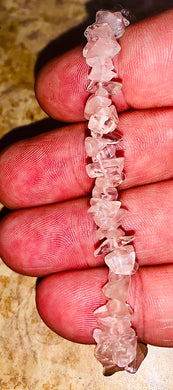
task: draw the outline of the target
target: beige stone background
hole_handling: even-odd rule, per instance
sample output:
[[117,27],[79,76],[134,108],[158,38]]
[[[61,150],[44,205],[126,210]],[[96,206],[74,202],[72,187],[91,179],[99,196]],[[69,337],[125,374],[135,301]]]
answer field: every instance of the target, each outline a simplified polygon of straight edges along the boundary
[[[149,354],[136,375],[132,375],[120,372],[109,378],[102,377],[102,368],[93,356],[93,346],[78,345],[65,340],[56,335],[45,326],[38,315],[35,306],[35,287],[36,279],[18,275],[7,268],[1,261],[0,266],[0,390],[42,390],[114,390],[173,390],[173,377],[172,373],[173,357],[173,350],[149,347]],[[1,135],[8,133],[11,129],[29,124],[40,120],[46,117],[37,104],[33,91],[34,81],[34,67],[38,53],[53,39],[66,31],[82,22],[86,18],[85,0],[52,0],[46,1],[32,0],[28,1],[22,0],[0,0],[0,114],[1,112],[0,131]]]

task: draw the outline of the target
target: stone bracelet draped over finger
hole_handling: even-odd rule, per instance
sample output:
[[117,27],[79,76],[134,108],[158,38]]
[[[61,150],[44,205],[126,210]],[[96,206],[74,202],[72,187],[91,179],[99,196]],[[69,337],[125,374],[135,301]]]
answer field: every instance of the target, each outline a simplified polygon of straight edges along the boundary
[[121,228],[121,221],[127,211],[121,207],[121,203],[118,199],[117,187],[121,184],[125,177],[123,170],[124,166],[124,157],[116,157],[116,146],[121,140],[121,136],[116,130],[118,123],[118,116],[117,111],[111,100],[111,95],[116,94],[122,86],[118,79],[118,70],[114,70],[113,58],[118,55],[121,49],[118,39],[122,37],[129,22],[124,16],[123,12],[114,12],[99,10],[96,15],[96,21],[84,31],[88,42],[82,51],[90,70],[88,76],[90,81],[87,90],[91,94],[86,102],[84,115],[87,120],[91,135],[85,139],[85,146],[87,154],[92,160],[86,167],[89,177],[95,178],[95,185],[92,192],[89,211],[92,215],[97,226],[97,239],[101,243],[95,252],[95,256],[104,255],[106,264],[109,268],[108,281],[102,290],[107,302],[104,306],[98,308],[94,313],[99,327],[94,330],[93,336],[97,344],[95,355],[104,367],[104,374],[109,375],[120,370],[125,370],[131,373],[136,372],[147,352],[147,346],[137,342],[137,336],[135,330],[131,327],[133,311],[127,302],[131,279],[131,275],[137,271],[138,267],[135,257],[135,252],[132,243],[134,237],[126,235]]

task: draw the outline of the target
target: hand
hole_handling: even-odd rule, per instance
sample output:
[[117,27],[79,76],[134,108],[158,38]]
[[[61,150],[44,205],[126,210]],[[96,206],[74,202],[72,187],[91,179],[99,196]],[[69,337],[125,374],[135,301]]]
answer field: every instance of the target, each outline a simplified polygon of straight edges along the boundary
[[[0,154],[0,201],[13,211],[4,218],[0,225],[0,254],[5,263],[15,271],[27,275],[43,277],[37,288],[36,302],[39,313],[47,325],[60,335],[73,341],[88,343],[93,343],[92,331],[97,325],[93,315],[94,310],[105,303],[101,290],[107,279],[107,269],[104,265],[103,257],[94,258],[95,235],[96,227],[91,216],[87,212],[89,201],[88,195],[92,189],[93,181],[85,174],[86,156],[84,149],[84,140],[87,129],[83,116],[84,105],[87,97],[86,89],[88,68],[82,56],[81,46],[49,63],[41,71],[36,81],[36,95],[43,109],[55,119],[77,123],[13,144]],[[129,303],[134,309],[133,324],[141,341],[162,346],[173,346],[173,317],[172,313],[173,295],[173,237],[171,220],[173,216],[172,200],[173,192],[172,169],[173,147],[173,76],[172,53],[172,10],[129,27],[121,41],[121,50],[118,64],[119,74],[123,84],[123,91],[112,97],[120,113],[118,131],[124,135],[119,153],[124,153],[126,178],[121,188],[120,199],[129,212],[122,225],[125,231],[134,231],[135,238],[134,245],[140,270],[133,276],[129,298]]]

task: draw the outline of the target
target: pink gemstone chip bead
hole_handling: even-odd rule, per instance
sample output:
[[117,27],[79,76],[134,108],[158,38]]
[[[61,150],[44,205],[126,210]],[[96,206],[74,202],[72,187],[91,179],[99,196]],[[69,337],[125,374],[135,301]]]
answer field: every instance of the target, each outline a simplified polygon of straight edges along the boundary
[[137,336],[132,326],[132,319],[133,311],[127,303],[130,286],[131,277],[138,269],[134,248],[132,243],[134,236],[126,236],[124,231],[120,228],[122,219],[128,211],[121,207],[121,202],[117,200],[118,196],[117,188],[125,178],[123,171],[124,167],[124,158],[116,155],[117,144],[121,142],[122,136],[115,131],[118,125],[118,115],[116,109],[111,100],[111,95],[118,93],[121,88],[121,84],[117,79],[117,73],[114,69],[113,58],[120,52],[121,48],[117,40],[122,37],[129,23],[121,12],[114,12],[99,10],[96,15],[96,22],[85,30],[85,35],[88,41],[82,52],[90,68],[88,76],[89,84],[87,89],[91,94],[86,103],[84,115],[88,121],[88,127],[91,132],[91,136],[87,137],[85,141],[86,154],[91,158],[91,162],[85,167],[90,178],[95,178],[95,185],[92,192],[89,211],[92,215],[97,226],[97,237],[100,244],[95,251],[95,256],[105,256],[105,262],[109,269],[108,281],[102,290],[107,303],[94,312],[98,325],[94,331],[93,336],[97,344],[95,355],[104,367],[104,374],[109,375],[120,370],[125,370],[131,373],[136,372],[147,352],[147,347],[137,341]]

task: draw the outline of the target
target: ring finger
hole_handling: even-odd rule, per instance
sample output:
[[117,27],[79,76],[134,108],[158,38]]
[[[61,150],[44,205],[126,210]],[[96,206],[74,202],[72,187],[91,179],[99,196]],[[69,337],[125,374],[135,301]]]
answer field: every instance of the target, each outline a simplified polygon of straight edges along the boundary
[[[61,271],[100,266],[104,265],[104,261],[103,256],[94,257],[94,250],[97,244],[97,239],[95,233],[96,227],[91,216],[87,213],[88,205],[88,199],[84,198],[76,200],[70,201],[59,204],[44,206],[37,208],[16,211],[8,215],[0,224],[0,254],[3,260],[13,269],[18,272],[29,275],[42,276]],[[123,207],[127,208],[129,212],[122,222],[122,226],[126,232],[133,231],[135,238],[134,244],[138,262],[141,265],[156,265],[160,264],[171,263],[173,258],[173,248],[172,244],[173,236],[171,225],[173,214],[173,208],[170,203],[170,200],[173,196],[173,181],[169,181],[136,188],[126,191],[122,191],[120,198]]]

